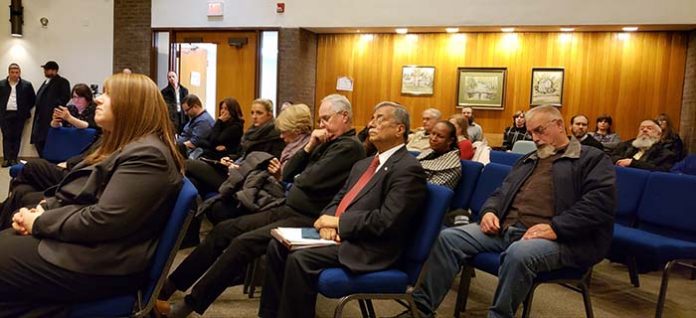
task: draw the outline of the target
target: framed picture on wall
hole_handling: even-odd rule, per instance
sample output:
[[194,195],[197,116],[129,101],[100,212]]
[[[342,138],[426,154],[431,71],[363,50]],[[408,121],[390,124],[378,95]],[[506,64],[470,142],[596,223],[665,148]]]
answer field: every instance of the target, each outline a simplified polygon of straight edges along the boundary
[[402,84],[401,93],[408,95],[431,95],[433,94],[435,67],[431,66],[422,66],[408,65],[402,67]]
[[547,105],[561,106],[562,104],[564,77],[564,68],[532,68],[532,75],[530,99],[530,106]]
[[457,103],[457,107],[470,107],[478,109],[485,109],[502,110],[504,106],[506,76],[507,68],[462,68],[458,68]]

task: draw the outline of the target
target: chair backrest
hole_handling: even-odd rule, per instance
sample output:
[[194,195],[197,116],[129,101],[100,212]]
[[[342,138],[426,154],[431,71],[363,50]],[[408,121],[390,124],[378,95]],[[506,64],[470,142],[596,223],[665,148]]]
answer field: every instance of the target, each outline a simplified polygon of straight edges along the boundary
[[524,154],[530,153],[536,150],[536,146],[533,141],[525,140],[517,140],[513,145],[511,152],[515,153]]
[[685,240],[696,241],[696,200],[692,197],[696,192],[696,176],[674,174],[659,172],[651,172],[646,184],[638,210],[638,220],[639,228],[662,235]]
[[472,195],[476,184],[479,178],[483,166],[484,165],[478,162],[467,160],[461,160],[462,172],[462,176],[457,186],[454,190],[454,197],[453,197],[450,205],[450,209],[456,209],[468,207]]
[[439,185],[427,184],[428,192],[424,212],[415,234],[412,237],[412,241],[402,257],[400,264],[400,268],[408,275],[410,284],[414,284],[417,280],[423,265],[430,253],[431,248],[442,227],[442,219],[449,206],[453,194],[452,190]]
[[618,166],[615,167],[616,175],[616,180],[617,196],[618,202],[616,212],[615,222],[624,225],[631,226],[637,217],[637,212],[646,183],[651,172],[646,170],[631,168],[627,168]]
[[64,127],[52,128],[49,129],[45,145],[43,151],[43,158],[51,162],[56,163],[62,162],[81,153],[96,138],[97,130],[92,128],[80,129],[72,127],[68,128]]
[[183,184],[172,212],[167,222],[160,238],[148,273],[147,280],[140,290],[142,303],[139,309],[135,303],[137,298],[132,295],[126,295],[84,303],[74,305],[69,316],[73,318],[92,317],[115,317],[128,316],[133,312],[133,308],[141,310],[133,316],[144,316],[152,310],[158,293],[164,282],[173,261],[179,249],[179,246],[185,235],[194,212],[190,208],[197,195],[197,190],[188,179],[184,177]]
[[507,175],[511,171],[512,167],[507,165],[492,163],[490,163],[483,168],[471,199],[469,207],[471,211],[470,221],[478,220],[480,210],[485,202],[492,193],[500,186]]
[[518,160],[524,156],[524,154],[516,153],[501,151],[490,151],[490,162],[495,163],[503,164],[513,166]]

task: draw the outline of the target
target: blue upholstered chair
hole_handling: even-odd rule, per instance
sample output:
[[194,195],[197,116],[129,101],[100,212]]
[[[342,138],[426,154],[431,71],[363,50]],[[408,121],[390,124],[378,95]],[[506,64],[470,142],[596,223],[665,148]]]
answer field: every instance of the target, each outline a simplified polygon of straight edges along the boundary
[[[43,152],[43,158],[53,163],[59,163],[64,161],[83,152],[96,138],[97,130],[92,128],[81,129],[61,127],[56,128],[52,127],[49,130],[45,146]],[[14,179],[24,167],[24,164],[20,163],[10,167],[9,175]]]
[[468,208],[470,200],[484,165],[475,161],[465,160],[461,160],[462,172],[462,176],[457,186],[454,190],[454,195],[450,205],[450,209],[463,209]]
[[650,172],[646,170],[616,166],[615,168],[616,174],[617,202],[617,208],[615,216],[615,223],[631,227],[635,224],[637,216],[637,212],[644,188],[650,174]]
[[525,155],[516,153],[511,152],[499,151],[494,150],[490,152],[490,162],[512,166],[522,157]]
[[149,269],[146,283],[138,290],[137,294],[124,295],[75,305],[71,308],[70,318],[92,317],[142,317],[148,315],[153,307],[158,294],[166,277],[193,215],[190,208],[196,197],[197,193],[196,189],[188,179],[184,178],[184,182],[179,194],[172,213],[163,231]]
[[481,208],[490,195],[500,186],[507,175],[511,171],[512,167],[507,165],[492,163],[488,163],[483,169],[477,182],[468,207],[471,211],[471,222],[478,220]]
[[[612,250],[623,250],[632,260],[627,261],[629,265],[636,264],[635,258],[649,262],[665,263],[656,311],[656,317],[661,317],[665,301],[670,272],[674,265],[680,265],[693,268],[692,262],[696,260],[696,200],[692,197],[696,192],[696,176],[681,175],[658,172],[651,172],[647,182],[637,212],[638,223],[636,228],[615,224]],[[635,275],[635,285],[638,285],[638,278],[635,267],[628,270],[632,272],[632,281]]]
[[390,299],[405,300],[413,314],[416,310],[412,295],[413,288],[416,284],[423,265],[428,256],[435,239],[440,231],[442,219],[449,206],[453,193],[450,189],[440,186],[428,184],[428,194],[426,204],[417,230],[409,247],[405,250],[400,263],[393,268],[375,272],[360,274],[355,274],[344,268],[332,268],[326,269],[320,274],[317,285],[319,293],[330,298],[341,298],[336,308],[334,317],[341,317],[344,305],[352,300],[357,299],[364,317],[370,316],[375,317],[370,299]]
[[80,129],[72,127],[72,128],[61,127],[55,128],[52,127],[48,132],[46,143],[43,150],[43,158],[51,162],[56,163],[62,162],[83,152],[88,145],[90,145],[96,136],[97,130],[92,128]]

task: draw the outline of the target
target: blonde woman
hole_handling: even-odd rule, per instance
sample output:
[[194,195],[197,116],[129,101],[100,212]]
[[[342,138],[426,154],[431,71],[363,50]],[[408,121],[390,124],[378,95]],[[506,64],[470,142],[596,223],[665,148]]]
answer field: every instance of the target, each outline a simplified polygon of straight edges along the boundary
[[157,241],[172,209],[182,182],[182,160],[176,147],[165,103],[155,83],[142,74],[116,74],[106,80],[104,94],[96,99],[95,121],[103,130],[102,144],[73,169],[57,187],[55,194],[35,207],[21,209],[13,217],[13,228],[0,232],[0,311],[0,316],[61,316],[70,304],[133,292],[144,282],[146,270],[155,251]]
[[280,114],[276,120],[276,128],[280,131],[280,135],[286,145],[279,158],[271,161],[269,165],[269,171],[279,180],[282,169],[285,164],[296,152],[304,147],[309,140],[312,129],[311,112],[308,106],[304,104],[296,104],[287,107]]

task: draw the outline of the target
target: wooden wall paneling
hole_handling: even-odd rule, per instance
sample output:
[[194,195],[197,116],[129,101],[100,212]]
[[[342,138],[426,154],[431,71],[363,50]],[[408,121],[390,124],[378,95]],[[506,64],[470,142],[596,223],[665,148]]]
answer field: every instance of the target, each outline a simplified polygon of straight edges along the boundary
[[[457,67],[506,67],[508,71],[504,111],[476,110],[474,115],[487,133],[501,133],[511,122],[511,116],[515,111],[529,109],[531,70],[535,67],[561,67],[565,69],[563,105],[560,110],[567,119],[578,113],[586,114],[593,122],[598,115],[606,113],[615,117],[615,130],[627,138],[635,135],[639,121],[644,118],[651,118],[662,111],[668,113],[675,122],[679,121],[685,64],[687,37],[683,32],[655,32],[631,33],[628,39],[621,40],[616,32],[566,33],[522,33],[510,34],[492,33],[396,35],[392,34],[374,34],[369,41],[366,35],[345,34],[339,35],[319,35],[318,44],[316,101],[335,91],[336,79],[340,76],[351,76],[354,81],[354,92],[340,92],[348,97],[354,105],[355,126],[360,128],[368,122],[374,105],[381,100],[391,100],[404,104],[411,114],[412,127],[419,127],[421,111],[429,107],[438,107],[446,118],[455,113],[457,76]],[[401,71],[403,65],[428,65],[436,68],[433,96],[410,96],[401,94]]]

